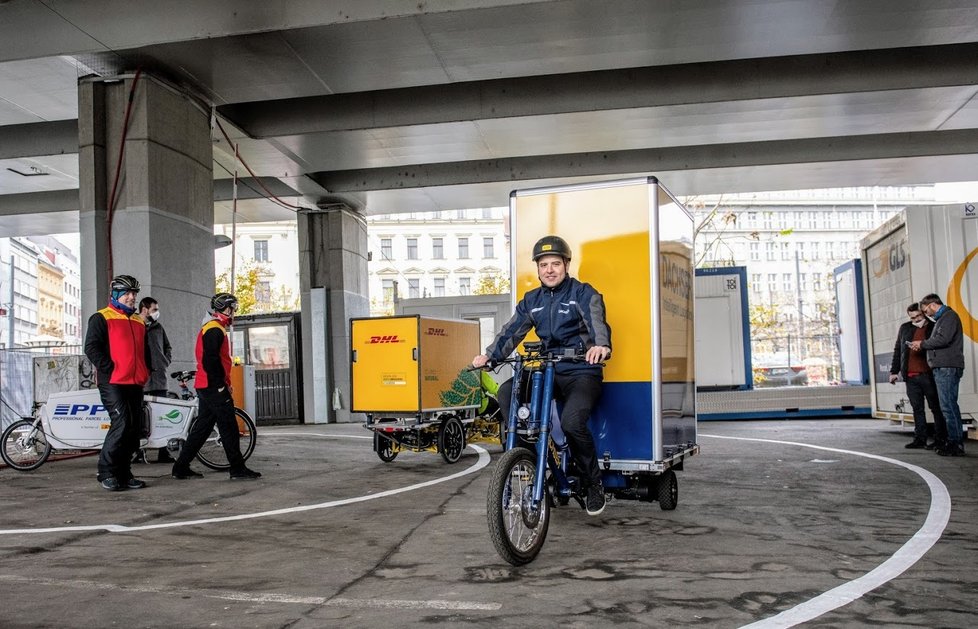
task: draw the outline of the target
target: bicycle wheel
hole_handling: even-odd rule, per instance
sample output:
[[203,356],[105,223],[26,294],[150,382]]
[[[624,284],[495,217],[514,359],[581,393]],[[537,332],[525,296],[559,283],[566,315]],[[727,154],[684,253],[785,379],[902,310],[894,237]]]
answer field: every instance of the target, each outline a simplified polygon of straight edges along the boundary
[[[211,469],[220,471],[229,469],[230,467],[216,424],[211,433],[198,452],[196,457],[202,464]],[[235,408],[236,417],[240,442],[240,450],[245,461],[250,457],[254,450],[257,438],[257,429],[253,420],[243,409]]]
[[39,420],[23,419],[13,423],[6,428],[0,437],[0,456],[7,465],[14,469],[21,471],[29,471],[37,468],[45,462],[50,454],[52,447],[45,437]]
[[535,452],[518,447],[504,453],[497,463],[490,480],[487,502],[487,513],[490,536],[499,555],[512,565],[523,565],[535,559],[544,544],[549,525],[550,509],[549,495],[545,495],[536,511],[531,506],[534,482],[537,471]]
[[455,416],[447,418],[441,425],[438,434],[438,450],[446,463],[453,464],[459,460],[465,447],[465,429],[461,421]]

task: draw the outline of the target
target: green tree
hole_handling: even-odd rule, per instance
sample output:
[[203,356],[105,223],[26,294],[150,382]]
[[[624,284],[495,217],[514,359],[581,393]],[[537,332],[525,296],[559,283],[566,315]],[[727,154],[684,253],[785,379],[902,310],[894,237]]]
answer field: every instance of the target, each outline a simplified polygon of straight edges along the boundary
[[482,295],[505,294],[510,292],[510,280],[498,274],[492,273],[484,273],[479,276],[476,286],[471,293],[475,295]]
[[[250,314],[258,311],[257,290],[265,268],[253,261],[247,261],[243,266],[238,268],[235,277],[234,293],[239,303],[237,314]],[[230,269],[218,276],[215,281],[217,292],[231,292]]]

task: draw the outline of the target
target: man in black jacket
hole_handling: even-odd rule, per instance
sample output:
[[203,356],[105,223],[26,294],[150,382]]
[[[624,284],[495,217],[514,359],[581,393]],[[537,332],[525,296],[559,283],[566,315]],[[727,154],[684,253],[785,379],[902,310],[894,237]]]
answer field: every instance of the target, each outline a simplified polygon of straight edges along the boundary
[[961,319],[957,313],[942,302],[938,295],[931,293],[920,300],[920,308],[924,315],[935,323],[931,337],[922,341],[913,341],[912,348],[918,350],[922,349],[927,351],[927,361],[932,370],[947,428],[947,446],[936,451],[943,456],[965,456],[960,408],[958,403],[959,385],[964,370],[963,331]]
[[[605,507],[605,497],[593,437],[587,424],[591,412],[600,397],[602,386],[602,363],[611,356],[611,331],[606,319],[603,296],[591,286],[568,276],[571,251],[567,242],[556,236],[544,236],[534,245],[532,257],[542,286],[528,292],[517,305],[513,317],[503,327],[486,352],[473,358],[473,366],[478,367],[506,358],[533,328],[544,345],[544,351],[563,354],[570,353],[585,356],[582,362],[558,362],[554,382],[554,396],[565,404],[560,417],[562,429],[570,445],[577,466],[587,484],[586,512],[590,515],[599,515]],[[504,416],[508,418],[513,385],[511,379],[499,387],[498,401]]]
[[[167,371],[172,359],[172,348],[164,328],[159,321],[160,315],[159,302],[152,297],[148,296],[141,299],[139,303],[139,313],[145,322],[146,328],[145,340],[150,358],[150,373],[149,380],[144,388],[144,395],[166,397],[168,392],[167,381]],[[173,460],[167,448],[163,447],[158,450],[158,463],[172,463]],[[142,452],[137,453],[137,459],[141,458]]]
[[[922,341],[930,337],[934,324],[928,320],[921,311],[918,303],[911,303],[906,310],[910,320],[903,323],[899,329],[893,352],[889,381],[893,385],[901,376],[906,384],[907,395],[912,406],[915,427],[914,440],[904,447],[912,449],[919,448],[933,449],[935,446],[940,449],[946,446],[947,430],[932,372],[927,362],[924,350],[911,350],[911,344],[915,341]],[[934,417],[935,441],[927,444],[927,425],[924,406],[925,398]]]

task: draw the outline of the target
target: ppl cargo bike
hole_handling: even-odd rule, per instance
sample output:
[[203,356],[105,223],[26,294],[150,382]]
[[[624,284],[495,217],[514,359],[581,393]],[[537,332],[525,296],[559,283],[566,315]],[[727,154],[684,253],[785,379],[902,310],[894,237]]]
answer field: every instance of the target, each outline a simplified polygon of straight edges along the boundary
[[[8,426],[0,437],[0,455],[5,463],[15,470],[27,471],[36,469],[46,462],[53,451],[71,451],[100,450],[110,425],[110,416],[102,404],[97,388],[51,394],[45,403],[36,405],[33,417],[21,419]],[[198,402],[195,394],[187,392],[184,399],[150,396],[144,397],[140,448],[147,449],[166,448],[173,458],[177,457],[198,414]],[[196,457],[204,465],[215,470],[228,470],[229,466],[216,425]],[[254,421],[243,409],[235,408],[242,455],[246,461],[253,453],[258,433]],[[195,375],[194,370],[173,373],[184,391],[188,391],[187,384]]]
[[478,442],[500,443],[500,414],[493,398],[494,384],[490,376],[488,382],[479,373],[468,370],[472,357],[479,353],[479,326],[477,322],[408,315],[404,316],[351,319],[351,353],[352,411],[366,414],[365,428],[373,432],[374,450],[382,461],[391,463],[402,451],[439,453],[447,464],[458,462],[467,443]]

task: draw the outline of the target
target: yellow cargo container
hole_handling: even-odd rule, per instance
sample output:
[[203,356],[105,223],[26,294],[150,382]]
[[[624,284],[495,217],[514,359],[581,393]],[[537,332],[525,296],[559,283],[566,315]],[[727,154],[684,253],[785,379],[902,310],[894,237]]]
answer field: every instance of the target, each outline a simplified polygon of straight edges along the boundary
[[474,356],[480,353],[479,340],[479,324],[474,321],[441,319],[416,315],[351,319],[351,371],[353,412],[372,414],[413,415],[463,409],[478,409],[482,399],[478,373],[465,371]]

